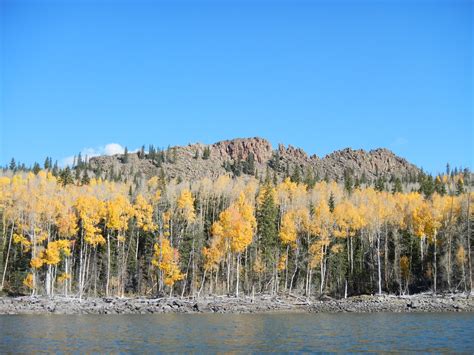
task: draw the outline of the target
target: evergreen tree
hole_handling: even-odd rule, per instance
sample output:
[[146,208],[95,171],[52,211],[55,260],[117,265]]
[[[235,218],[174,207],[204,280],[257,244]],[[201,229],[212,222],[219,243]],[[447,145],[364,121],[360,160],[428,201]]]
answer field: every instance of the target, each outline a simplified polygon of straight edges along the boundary
[[327,183],[329,183],[329,177],[327,172],[325,172],[325,175],[323,180]]
[[81,169],[79,166],[75,168],[75,179],[78,183],[81,179]]
[[402,183],[400,179],[401,178],[396,177],[394,180],[394,182],[392,188],[392,192],[393,194],[398,193],[402,193],[403,191]]
[[15,160],[16,159],[12,158],[9,165],[9,169],[13,171],[15,171],[17,167],[16,164]]
[[314,186],[316,182],[314,176],[313,170],[311,168],[307,167],[305,174],[304,181],[305,184],[310,188],[314,187]]
[[302,182],[301,181],[300,167],[297,165],[295,165],[293,172],[293,173],[290,178],[292,182],[298,183]]
[[90,178],[89,178],[87,170],[85,170],[82,176],[81,183],[83,185],[89,185],[90,181]]
[[34,174],[38,174],[41,169],[40,165],[38,164],[40,163],[35,162],[32,169],[34,173]]
[[59,177],[59,182],[64,186],[68,185],[69,184],[74,184],[74,181],[71,170],[69,166],[68,166],[60,172]]
[[273,152],[272,157],[269,161],[268,164],[274,171],[279,171],[280,169],[280,156],[278,151],[274,151],[276,152]]
[[129,155],[128,148],[126,147],[124,148],[123,163],[125,163],[125,164],[129,162]]
[[435,186],[432,175],[424,175],[421,182],[419,192],[423,194],[426,198],[429,198],[435,191]]
[[243,173],[250,175],[253,175],[255,172],[255,160],[254,155],[253,153],[249,153],[244,163],[243,164]]
[[257,232],[260,238],[260,244],[266,260],[274,262],[275,252],[278,245],[278,233],[277,229],[278,217],[278,210],[274,200],[272,183],[267,178],[264,187],[263,201],[257,209]]
[[354,189],[358,189],[362,186],[361,185],[359,177],[356,177],[354,184]]
[[50,162],[50,158],[48,157],[46,157],[44,164],[44,168],[45,170],[49,170],[51,167]]
[[349,195],[352,193],[353,187],[354,182],[353,184],[352,172],[348,169],[346,169],[344,173],[344,187],[345,189]]
[[83,162],[81,153],[79,152],[77,159],[77,167],[80,169],[84,168],[83,167]]
[[457,182],[456,185],[456,195],[458,195],[458,196],[464,193],[465,192],[464,183],[463,179],[460,177]]
[[58,163],[59,162],[55,161],[52,172],[53,175],[57,177],[59,172]]
[[142,146],[139,153],[139,157],[140,159],[144,159],[145,157],[145,147],[143,144]]
[[333,194],[331,191],[328,203],[329,208],[330,212],[333,212],[335,208],[335,199]]
[[204,149],[202,157],[203,160],[208,160],[210,157],[210,150],[209,146],[206,146]]
[[385,179],[382,177],[378,177],[376,180],[374,188],[378,191],[384,191],[385,189]]
[[442,196],[444,196],[445,195],[447,191],[446,192],[446,187],[444,183],[441,180],[440,176],[437,176],[434,183],[434,188],[436,192]]

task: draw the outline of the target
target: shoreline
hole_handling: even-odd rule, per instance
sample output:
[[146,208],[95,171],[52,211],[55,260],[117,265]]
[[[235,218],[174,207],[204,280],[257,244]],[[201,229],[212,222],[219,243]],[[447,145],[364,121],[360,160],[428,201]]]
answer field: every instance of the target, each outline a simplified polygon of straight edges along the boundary
[[174,298],[119,298],[115,297],[103,298],[87,298],[81,299],[58,296],[50,298],[43,296],[0,297],[0,315],[13,314],[150,314],[183,313],[191,314],[206,313],[229,313],[234,314],[257,313],[295,312],[304,313],[359,313],[392,312],[398,313],[407,312],[474,312],[474,297],[460,294],[435,295],[419,294],[408,296],[383,295],[379,296],[366,295],[349,297],[345,299],[327,299],[322,301],[318,299],[307,300],[302,297],[282,295],[278,296],[260,295],[253,298],[245,296],[240,298],[225,296],[206,296],[198,299]]

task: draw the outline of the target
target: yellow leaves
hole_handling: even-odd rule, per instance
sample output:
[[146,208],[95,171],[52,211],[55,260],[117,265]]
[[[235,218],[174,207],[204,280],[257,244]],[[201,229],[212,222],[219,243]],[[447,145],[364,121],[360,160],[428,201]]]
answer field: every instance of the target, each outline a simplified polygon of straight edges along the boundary
[[438,228],[440,227],[440,222],[436,215],[437,213],[431,207],[429,202],[423,200],[423,203],[415,209],[412,213],[413,227],[413,231],[415,235],[421,238],[426,236],[431,243],[433,241]]
[[57,279],[58,283],[62,284],[63,283],[67,280],[70,280],[71,279],[71,275],[69,273],[63,272],[65,273],[60,274]]
[[256,225],[253,208],[246,199],[244,194],[241,192],[239,199],[227,209],[220,213],[218,221],[214,222],[212,228],[213,238],[221,238],[227,241],[226,245],[230,247],[231,251],[239,253],[244,251],[252,241],[254,232]]
[[403,278],[407,279],[409,275],[410,266],[410,262],[408,257],[406,256],[402,256],[400,259],[400,267]]
[[153,176],[147,181],[147,185],[150,190],[154,190],[157,189],[159,182],[158,176]]
[[288,258],[286,254],[282,254],[284,255],[281,255],[278,261],[277,267],[278,271],[282,271],[286,270]]
[[210,247],[204,247],[202,250],[205,262],[204,261],[204,266],[206,270],[212,269],[216,269],[223,256],[222,249],[217,245],[213,245]]
[[120,231],[124,231],[128,229],[128,222],[134,212],[130,203],[126,197],[122,195],[119,195],[114,198],[106,202],[106,224],[107,228]]
[[313,268],[317,266],[322,260],[324,256],[324,246],[329,244],[325,242],[327,241],[318,240],[310,245],[309,251],[310,257],[310,267]]
[[338,243],[339,244],[334,244],[331,248],[331,253],[336,254],[337,254],[343,251],[344,249],[343,245]]
[[169,240],[163,237],[159,243],[155,243],[154,248],[154,255],[152,260],[152,264],[160,269],[164,274],[164,281],[167,286],[171,287],[175,282],[183,279],[185,275],[181,273],[179,267],[179,256],[177,250],[171,246],[171,244]]
[[296,248],[297,229],[295,221],[295,212],[291,211],[284,214],[282,218],[281,228],[279,233],[280,239],[284,245],[289,245],[293,248]]
[[456,261],[459,266],[463,266],[466,262],[466,253],[465,249],[461,244],[458,249],[456,253]]
[[23,285],[30,289],[33,289],[34,285],[33,284],[33,274],[29,272],[23,281]]
[[262,258],[260,254],[257,254],[252,268],[255,273],[260,274],[264,273],[266,270],[265,264],[263,263]]
[[358,230],[364,226],[364,222],[363,218],[355,206],[349,201],[343,201],[335,207],[333,215],[335,220],[336,229],[335,227],[334,231],[334,235],[337,237],[353,237]]
[[192,192],[187,189],[183,189],[181,192],[179,198],[178,196],[177,204],[180,211],[183,215],[185,220],[190,223],[194,222],[196,218],[196,216],[194,206],[194,199],[191,193]]
[[61,252],[68,257],[71,253],[70,246],[70,240],[59,239],[61,240],[52,241],[48,243],[47,247],[39,252],[37,257],[32,258],[30,264],[32,268],[38,269],[45,265],[57,265],[61,260]]
[[95,247],[95,246],[105,244],[105,238],[101,234],[101,229],[97,227],[97,226],[104,217],[106,213],[106,209],[103,202],[98,199],[97,197],[89,195],[83,195],[78,197],[75,204],[75,208],[81,220],[84,233],[84,238],[87,243]]
[[265,185],[261,186],[259,192],[257,196],[257,206],[262,206],[267,195],[268,194],[269,194],[276,206],[278,203],[276,191],[276,190],[272,185],[268,184],[269,185]]
[[300,208],[295,210],[291,210],[287,212],[282,216],[282,220],[279,235],[281,241],[283,245],[289,245],[292,249],[296,248],[296,244],[298,233],[301,232],[308,231],[310,227],[310,218],[308,209],[304,208]]
[[44,260],[40,257],[34,257],[36,258],[32,258],[30,262],[30,266],[33,268],[38,269],[42,267],[44,263]]
[[16,234],[16,232],[13,236],[13,242],[16,244],[21,244],[23,252],[28,252],[31,248],[31,243],[27,238],[22,235]]
[[144,231],[152,231],[156,230],[157,226],[153,222],[153,206],[147,202],[145,198],[140,194],[139,194],[136,199],[133,207],[134,211],[134,215],[136,219],[138,227]]

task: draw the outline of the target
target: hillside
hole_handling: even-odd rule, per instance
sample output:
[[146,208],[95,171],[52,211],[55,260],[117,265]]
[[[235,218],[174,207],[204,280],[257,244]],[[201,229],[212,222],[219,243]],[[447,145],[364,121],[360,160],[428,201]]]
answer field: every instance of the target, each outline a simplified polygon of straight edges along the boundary
[[254,138],[240,138],[222,141],[209,145],[205,145],[200,143],[171,147],[163,151],[129,153],[126,155],[102,156],[90,158],[90,166],[92,170],[100,172],[106,175],[114,174],[124,176],[131,176],[137,173],[141,173],[147,177],[160,174],[162,169],[167,176],[172,178],[179,177],[183,179],[190,180],[206,177],[213,178],[226,173],[234,175],[246,174],[250,175],[266,173],[267,169],[280,177],[293,174],[297,170],[301,175],[310,174],[317,178],[342,179],[347,170],[354,176],[371,180],[378,176],[388,178],[395,176],[402,178],[414,177],[419,173],[420,169],[387,149],[381,148],[369,151],[355,150],[348,148],[336,151],[321,158],[315,155],[310,156],[302,149],[280,144],[275,150],[269,141],[262,138]]

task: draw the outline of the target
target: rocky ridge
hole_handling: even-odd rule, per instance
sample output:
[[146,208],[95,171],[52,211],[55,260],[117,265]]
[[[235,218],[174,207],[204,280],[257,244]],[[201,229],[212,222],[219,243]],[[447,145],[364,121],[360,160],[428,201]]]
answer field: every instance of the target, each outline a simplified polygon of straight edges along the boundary
[[[90,159],[90,166],[92,170],[107,174],[111,173],[132,176],[138,172],[147,177],[160,174],[162,169],[167,176],[172,178],[179,177],[187,180],[200,179],[205,177],[212,178],[228,173],[235,174],[235,170],[230,170],[229,166],[235,166],[249,159],[253,160],[253,170],[260,176],[268,170],[281,178],[299,168],[302,175],[308,172],[320,178],[342,179],[346,171],[350,171],[353,176],[373,180],[380,175],[386,178],[394,176],[401,177],[415,176],[420,172],[419,168],[387,149],[381,148],[369,151],[361,150],[355,150],[348,148],[336,151],[321,158],[315,155],[309,156],[304,150],[291,146],[278,145],[277,149],[273,149],[269,141],[262,138],[240,138],[222,141],[209,145],[198,143],[181,146],[170,147],[165,152],[165,160],[158,163],[146,154],[143,158],[136,153],[129,153],[127,159],[122,155],[94,157]],[[208,150],[209,156],[205,158],[205,150]],[[238,171],[242,174],[250,174],[250,172]]]

